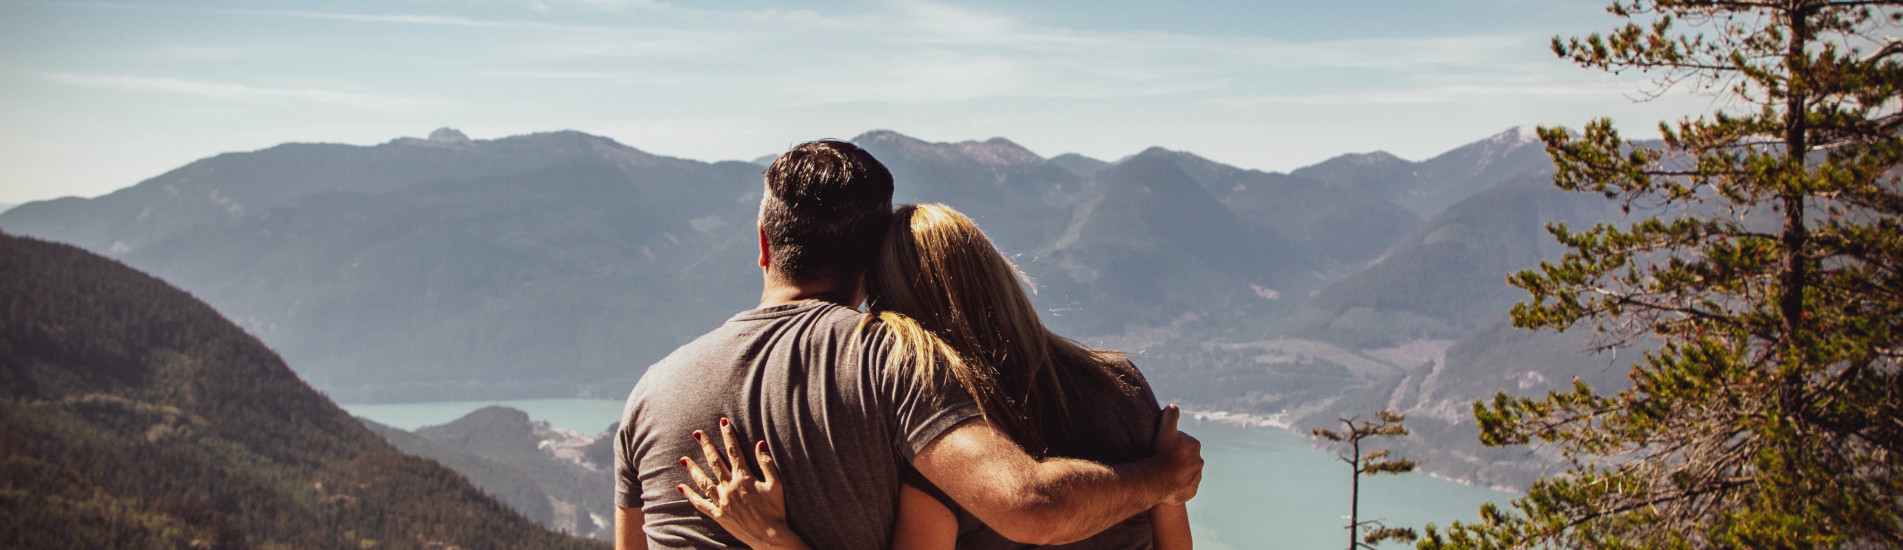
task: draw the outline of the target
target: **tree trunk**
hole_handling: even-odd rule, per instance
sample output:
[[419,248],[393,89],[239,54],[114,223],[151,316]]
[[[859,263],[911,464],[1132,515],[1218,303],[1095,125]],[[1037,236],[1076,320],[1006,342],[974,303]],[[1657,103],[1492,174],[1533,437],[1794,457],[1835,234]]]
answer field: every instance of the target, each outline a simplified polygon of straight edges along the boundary
[[1351,481],[1351,511],[1349,519],[1348,530],[1349,541],[1348,550],[1357,550],[1358,516],[1358,483],[1361,472],[1359,447],[1360,437],[1355,437],[1350,440],[1353,447],[1351,465],[1352,470]]

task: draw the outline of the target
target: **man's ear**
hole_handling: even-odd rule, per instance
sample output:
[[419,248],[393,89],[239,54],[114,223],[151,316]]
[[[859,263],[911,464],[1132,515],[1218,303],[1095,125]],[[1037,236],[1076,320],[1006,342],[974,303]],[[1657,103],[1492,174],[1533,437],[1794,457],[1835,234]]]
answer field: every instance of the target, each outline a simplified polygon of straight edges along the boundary
[[768,240],[763,228],[756,225],[759,238],[759,250],[758,265],[764,269],[769,266],[771,258],[768,244]]

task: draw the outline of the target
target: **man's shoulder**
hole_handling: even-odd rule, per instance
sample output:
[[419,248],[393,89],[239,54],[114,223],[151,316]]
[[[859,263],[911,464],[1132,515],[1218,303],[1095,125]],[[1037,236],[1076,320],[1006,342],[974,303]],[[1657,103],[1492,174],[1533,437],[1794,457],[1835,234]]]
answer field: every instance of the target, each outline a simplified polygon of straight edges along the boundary
[[635,394],[640,395],[642,386],[669,386],[683,382],[682,377],[697,381],[709,374],[708,368],[733,367],[757,359],[756,354],[781,352],[775,346],[817,345],[822,343],[860,345],[877,340],[884,333],[875,318],[848,306],[815,301],[758,308],[737,313],[721,325],[682,345],[648,367],[637,385]]

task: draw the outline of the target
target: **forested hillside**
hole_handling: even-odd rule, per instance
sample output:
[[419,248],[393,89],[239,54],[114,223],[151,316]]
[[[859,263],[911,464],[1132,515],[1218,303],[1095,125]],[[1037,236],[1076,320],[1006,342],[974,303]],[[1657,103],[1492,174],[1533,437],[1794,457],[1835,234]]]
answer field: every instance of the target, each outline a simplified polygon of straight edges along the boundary
[[596,544],[548,531],[479,492],[461,476],[433,462],[400,453],[298,379],[272,351],[190,295],[121,264],[70,246],[0,234],[0,519],[0,548],[589,548]]

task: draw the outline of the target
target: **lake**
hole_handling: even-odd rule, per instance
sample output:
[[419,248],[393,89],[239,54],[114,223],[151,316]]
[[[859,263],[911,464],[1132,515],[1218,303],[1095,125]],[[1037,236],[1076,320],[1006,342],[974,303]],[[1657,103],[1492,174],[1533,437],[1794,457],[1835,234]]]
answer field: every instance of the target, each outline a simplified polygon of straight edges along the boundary
[[[1185,419],[1180,428],[1202,440],[1206,464],[1202,489],[1189,506],[1196,547],[1210,550],[1344,548],[1347,544],[1343,526],[1348,507],[1349,467],[1330,453],[1311,447],[1308,439],[1282,429],[1233,426],[1212,421]],[[1492,500],[1503,504],[1515,494],[1451,482],[1421,474],[1364,478],[1361,510],[1366,517],[1384,519],[1391,526],[1421,526],[1430,521],[1443,526],[1453,520],[1474,520],[1480,503]],[[531,418],[559,427],[598,435],[618,419],[622,401],[583,399],[535,399],[527,400],[442,402],[434,403],[341,405],[352,414],[404,429],[447,423],[483,406],[502,405],[526,411]]]

